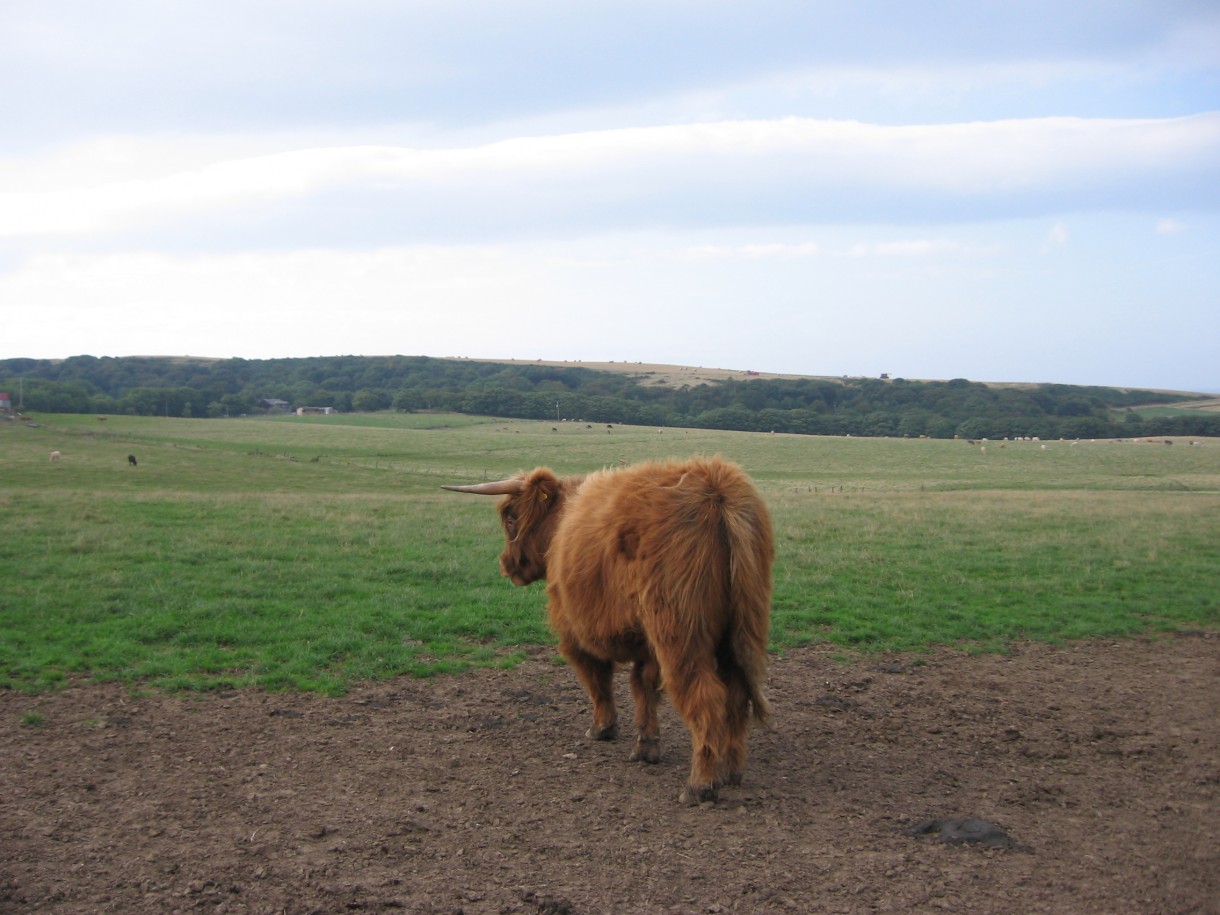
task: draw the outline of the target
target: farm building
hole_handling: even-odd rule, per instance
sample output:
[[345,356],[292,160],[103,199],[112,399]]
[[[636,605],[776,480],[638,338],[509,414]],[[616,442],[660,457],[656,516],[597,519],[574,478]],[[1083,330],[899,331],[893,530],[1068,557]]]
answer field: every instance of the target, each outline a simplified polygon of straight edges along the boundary
[[291,412],[291,403],[278,399],[264,398],[258,404],[261,409],[283,412]]

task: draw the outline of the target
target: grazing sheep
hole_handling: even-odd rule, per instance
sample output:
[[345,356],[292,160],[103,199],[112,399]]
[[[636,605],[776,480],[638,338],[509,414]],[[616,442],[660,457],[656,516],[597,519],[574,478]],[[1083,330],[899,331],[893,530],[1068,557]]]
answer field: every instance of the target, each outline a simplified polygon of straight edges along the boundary
[[50,463],[58,463],[61,457],[61,453],[57,450],[50,451]]
[[138,464],[136,456],[133,454],[129,454],[127,458],[129,465],[134,467]]

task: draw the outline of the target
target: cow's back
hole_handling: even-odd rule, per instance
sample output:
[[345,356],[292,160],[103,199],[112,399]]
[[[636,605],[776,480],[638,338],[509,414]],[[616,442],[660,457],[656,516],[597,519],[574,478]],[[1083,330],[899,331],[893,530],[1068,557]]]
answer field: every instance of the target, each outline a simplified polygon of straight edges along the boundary
[[[551,623],[561,632],[569,632],[586,644],[603,646],[634,633],[649,639],[666,634],[656,629],[682,631],[683,637],[711,647],[723,637],[732,612],[733,578],[742,562],[765,580],[765,592],[751,598],[763,604],[764,621],[770,598],[769,570],[773,548],[770,519],[750,480],[735,464],[719,458],[698,458],[679,462],[649,463],[591,474],[568,500],[547,560]],[[751,556],[732,556],[731,543],[746,544]]]

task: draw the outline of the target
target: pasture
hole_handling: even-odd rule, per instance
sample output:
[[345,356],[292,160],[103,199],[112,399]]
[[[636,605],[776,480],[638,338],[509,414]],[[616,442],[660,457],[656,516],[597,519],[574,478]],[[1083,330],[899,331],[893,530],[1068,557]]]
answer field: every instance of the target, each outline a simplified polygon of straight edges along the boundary
[[[1218,599],[1220,574],[1220,443],[988,443],[831,439],[386,414],[212,421],[58,416],[0,428],[0,911],[306,913],[365,911],[524,913],[922,912],[961,908],[983,913],[1210,912],[1220,895]],[[754,733],[744,783],[698,809],[676,804],[691,750],[685,728],[663,703],[661,763],[627,763],[629,744],[586,741],[590,703],[544,627],[542,587],[515,588],[497,574],[501,540],[492,500],[441,492],[441,483],[482,481],[544,463],[563,473],[691,452],[724,454],[745,466],[770,504],[778,534],[769,690],[775,726]],[[924,820],[980,817],[1004,831],[993,847],[945,844],[923,835]]]
[[514,589],[497,572],[501,535],[491,500],[443,493],[441,483],[480,482],[544,463],[565,474],[654,457],[721,453],[751,473],[773,511],[777,536],[772,642],[777,650],[819,642],[854,651],[911,651],[938,644],[1000,650],[1013,639],[1062,640],[1214,625],[1220,615],[1216,543],[1220,541],[1220,443],[992,442],[985,449],[960,441],[828,438],[560,423],[514,422],[454,415],[370,415],[197,420],[78,416],[42,416],[37,427],[0,424],[3,599],[0,686],[36,691],[81,677],[197,689],[252,685],[338,693],[359,681],[457,670],[472,665],[512,665],[533,647],[548,645],[542,586]]

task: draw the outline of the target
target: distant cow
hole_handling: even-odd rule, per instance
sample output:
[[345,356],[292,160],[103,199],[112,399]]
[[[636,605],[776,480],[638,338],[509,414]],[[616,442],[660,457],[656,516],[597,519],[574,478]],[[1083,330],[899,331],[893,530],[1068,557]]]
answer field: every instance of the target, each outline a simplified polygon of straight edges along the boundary
[[454,491],[507,496],[498,506],[507,541],[500,559],[502,572],[520,587],[546,578],[549,622],[560,638],[560,649],[591,694],[594,721],[586,736],[608,740],[618,736],[613,684],[616,663],[630,664],[637,734],[630,760],[654,763],[660,760],[658,713],[659,690],[664,687],[691,731],[693,752],[689,782],[679,801],[690,804],[716,799],[719,785],[740,783],[745,765],[751,716],[764,724],[771,713],[764,695],[774,548],[770,514],[747,476],[734,463],[714,458],[642,465],[560,478],[544,467],[507,480],[471,486],[445,486]]
[[138,465],[137,459],[134,454],[129,454],[127,458],[129,465],[134,467]]
[[61,458],[61,454],[58,450],[54,450],[50,452],[50,463],[58,463]]

